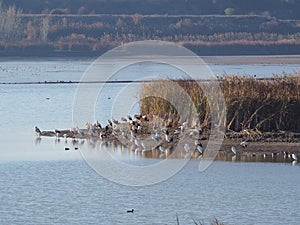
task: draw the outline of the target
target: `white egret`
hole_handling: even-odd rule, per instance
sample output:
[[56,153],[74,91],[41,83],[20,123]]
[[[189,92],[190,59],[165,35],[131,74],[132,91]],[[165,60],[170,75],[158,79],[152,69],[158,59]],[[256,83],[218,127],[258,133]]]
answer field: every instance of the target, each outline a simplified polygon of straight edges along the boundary
[[293,161],[297,161],[297,156],[294,152],[291,156],[293,160]]
[[236,148],[237,147],[233,146],[232,145],[231,150],[235,155],[236,153]]
[[197,145],[197,147],[196,147],[200,154],[204,153],[203,152],[203,148],[202,145]]
[[189,144],[185,143],[184,148],[184,150],[188,153],[189,152],[191,148],[190,148]]

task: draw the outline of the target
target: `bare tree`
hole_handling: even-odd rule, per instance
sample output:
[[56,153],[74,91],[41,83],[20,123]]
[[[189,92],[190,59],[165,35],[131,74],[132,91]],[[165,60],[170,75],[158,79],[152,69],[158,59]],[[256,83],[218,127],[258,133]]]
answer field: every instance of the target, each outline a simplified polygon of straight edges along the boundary
[[49,17],[47,16],[43,18],[42,18],[41,22],[40,31],[41,40],[44,42],[46,42],[48,38],[49,28],[50,28],[49,21]]
[[10,6],[6,9],[3,8],[1,3],[0,6],[0,30],[2,38],[3,39],[8,42],[14,42],[18,41],[22,38],[23,34],[21,26],[21,21],[20,14],[23,12],[19,9],[16,9],[15,5],[11,6]]

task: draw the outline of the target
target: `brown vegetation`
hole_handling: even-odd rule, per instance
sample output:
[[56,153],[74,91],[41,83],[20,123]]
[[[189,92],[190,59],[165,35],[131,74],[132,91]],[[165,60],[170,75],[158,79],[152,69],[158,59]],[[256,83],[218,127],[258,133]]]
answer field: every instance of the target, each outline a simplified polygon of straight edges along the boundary
[[290,53],[295,53],[299,52],[300,46],[300,22],[293,20],[279,20],[275,18],[260,16],[197,16],[193,15],[189,16],[173,15],[142,15],[138,14],[128,15],[64,15],[42,14],[23,14],[13,6],[3,10],[0,5],[0,27],[1,33],[0,42],[0,46],[3,53],[13,51],[17,48],[19,53],[24,49],[30,49],[32,53],[39,49],[42,53],[47,45],[50,52],[60,51],[73,52],[85,52],[90,54],[102,52],[106,50],[128,42],[144,40],[159,40],[175,42],[191,49],[200,54],[229,54],[233,53],[252,54],[265,53],[269,54]]
[[[225,76],[218,80],[219,84],[224,95],[227,110],[226,115],[226,126],[228,131],[246,131],[244,130],[259,132],[279,132],[283,131],[300,132],[300,119],[299,115],[300,109],[300,76],[299,74],[292,76],[275,76],[270,79],[257,79],[252,77],[240,76]],[[157,94],[163,98],[151,97],[147,97],[141,101],[141,113],[149,115],[158,115],[163,118],[172,118],[179,121],[177,105],[171,105],[169,101],[163,99],[176,98],[176,84],[173,89],[171,84],[162,80],[144,84],[141,91],[143,96]],[[197,82],[189,80],[176,80],[172,82],[176,82],[190,97],[197,110],[197,114],[198,118],[191,118],[195,121],[200,123],[202,127],[210,128],[210,114],[209,105],[206,97]],[[209,90],[210,83],[203,82],[202,87]],[[182,103],[178,106],[190,108],[191,106]],[[212,96],[215,90],[211,90]]]

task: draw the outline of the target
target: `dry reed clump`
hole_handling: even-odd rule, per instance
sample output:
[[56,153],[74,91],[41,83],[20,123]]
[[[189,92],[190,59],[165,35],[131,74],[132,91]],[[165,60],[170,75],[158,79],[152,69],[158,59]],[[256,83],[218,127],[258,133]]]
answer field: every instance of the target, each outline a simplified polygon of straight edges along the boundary
[[[226,126],[227,130],[232,131],[255,130],[261,132],[276,132],[283,131],[300,132],[300,74],[291,75],[275,76],[271,78],[261,79],[245,76],[227,75],[218,80],[218,82],[223,93],[226,105]],[[188,95],[192,101],[196,109],[197,118],[184,114],[185,118],[180,118],[177,107],[184,108],[189,112],[188,108],[192,108],[191,103],[186,104],[182,101],[180,102],[181,94],[177,94],[178,90],[177,86],[172,87],[168,81],[162,80],[144,84],[141,91],[142,96],[152,95],[154,93],[158,94],[162,98],[154,97],[148,97],[142,100],[140,105],[142,114],[157,115],[163,118],[171,118],[176,121],[189,120],[191,126],[196,123],[204,128],[209,128],[211,120],[210,109],[207,99],[207,97],[211,98],[213,103],[214,96],[215,91],[212,84],[217,81],[209,82],[205,81],[201,81],[201,88],[195,81],[189,80],[173,80],[172,82],[180,86]],[[178,98],[173,105],[164,99],[174,99]],[[219,106],[221,113],[223,105]],[[205,96],[203,90],[205,90]]]

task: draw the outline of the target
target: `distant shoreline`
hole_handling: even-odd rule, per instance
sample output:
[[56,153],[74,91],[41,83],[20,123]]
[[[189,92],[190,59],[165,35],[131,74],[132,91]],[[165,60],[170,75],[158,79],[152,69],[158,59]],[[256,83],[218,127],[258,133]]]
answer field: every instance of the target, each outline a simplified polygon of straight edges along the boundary
[[[198,55],[205,63],[210,64],[220,64],[229,65],[242,64],[246,65],[251,64],[300,64],[300,51],[299,54],[258,54],[260,53],[249,55],[242,54],[226,55]],[[18,59],[22,60],[27,59],[33,59],[42,60],[48,58],[52,60],[53,58],[72,59],[81,59],[79,58],[96,59],[106,52],[94,52],[90,54],[81,54],[78,52],[63,52],[45,53],[40,55],[36,54],[12,54],[4,53],[0,51],[0,61],[14,60]]]
[[[291,56],[300,55],[300,44],[295,44],[287,45],[289,44],[275,45],[242,45],[238,44],[234,45],[215,45],[209,46],[205,45],[201,45],[183,44],[183,46],[189,49],[199,56],[212,56],[210,57],[219,56],[247,56],[251,57],[259,55],[262,56],[271,56],[275,55],[280,56]],[[112,49],[118,46],[104,46],[99,49],[94,51],[89,48],[89,46],[77,46],[78,50],[57,50],[55,46],[49,45],[43,46],[45,45],[22,46],[22,44],[18,45],[5,47],[0,45],[0,57],[63,57],[61,58],[70,57],[97,57]]]

